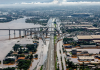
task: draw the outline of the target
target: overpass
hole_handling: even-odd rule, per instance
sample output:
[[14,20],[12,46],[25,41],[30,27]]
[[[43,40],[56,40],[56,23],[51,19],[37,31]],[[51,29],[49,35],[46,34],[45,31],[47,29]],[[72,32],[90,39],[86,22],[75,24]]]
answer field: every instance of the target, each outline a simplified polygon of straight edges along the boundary
[[[47,53],[47,58],[43,66],[43,70],[55,70],[55,62],[54,57],[55,59],[54,54],[54,30],[56,29],[52,28],[50,29],[49,30],[49,31],[53,31],[50,35],[50,40],[48,49],[49,49]],[[49,24],[50,26],[51,27],[55,27],[54,24],[54,19],[50,19],[50,21],[53,21]]]
[[50,21],[49,19],[48,23],[46,27],[39,27],[31,28],[17,29],[0,29],[2,31],[8,31],[9,33],[9,40],[10,38],[10,34],[11,36],[10,31],[14,31],[14,38],[16,33],[15,31],[19,31],[19,37],[21,38],[22,37],[21,32],[22,30],[24,33],[24,37],[29,36],[29,34],[31,38],[33,33],[34,34],[39,35],[37,34],[41,35],[38,37],[41,37],[45,45],[46,43],[44,35],[45,33],[47,37],[48,34],[50,34],[50,40],[48,49],[49,49],[47,53],[47,58],[43,66],[43,70],[55,70],[55,53],[54,40],[54,34],[57,33],[59,34],[57,35],[61,34],[63,34],[59,31],[60,27],[59,25],[61,24],[57,24],[57,25],[55,28],[54,22],[59,22],[59,20],[55,18],[50,18]]

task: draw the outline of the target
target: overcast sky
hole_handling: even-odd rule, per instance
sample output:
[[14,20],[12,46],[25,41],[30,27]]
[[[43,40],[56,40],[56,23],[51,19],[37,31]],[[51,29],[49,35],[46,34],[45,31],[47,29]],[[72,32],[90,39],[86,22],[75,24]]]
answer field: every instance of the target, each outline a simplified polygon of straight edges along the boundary
[[4,7],[13,6],[36,6],[34,5],[38,6],[42,5],[43,6],[45,5],[48,6],[52,5],[50,6],[57,5],[100,5],[100,0],[0,0],[0,7]]
[[[31,2],[42,2],[43,3],[43,2],[46,2],[46,3],[54,1],[54,0],[0,0],[0,4],[12,4],[12,3],[22,3],[22,2],[25,2],[25,3],[31,3]],[[100,0],[57,0],[57,1],[62,2],[62,1],[66,1],[66,2],[80,2],[80,1],[87,1],[87,2],[100,2]],[[56,1],[56,0],[55,0]]]

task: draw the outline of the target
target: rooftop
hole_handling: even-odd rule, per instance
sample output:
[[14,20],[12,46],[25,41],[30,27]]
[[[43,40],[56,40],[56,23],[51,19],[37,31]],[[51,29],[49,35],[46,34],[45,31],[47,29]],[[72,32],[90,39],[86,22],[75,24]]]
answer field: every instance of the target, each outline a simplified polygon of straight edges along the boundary
[[79,39],[94,39],[89,35],[81,35],[76,37]]
[[96,42],[94,43],[99,42],[100,42],[100,40],[93,40],[93,42]]
[[100,29],[98,28],[95,27],[91,28],[86,28],[90,30],[95,29]]
[[100,35],[78,35],[77,38],[80,39],[100,39]]
[[100,35],[92,35],[91,34],[92,38],[96,39],[99,38],[100,40]]
[[79,56],[79,59],[94,59],[94,56]]

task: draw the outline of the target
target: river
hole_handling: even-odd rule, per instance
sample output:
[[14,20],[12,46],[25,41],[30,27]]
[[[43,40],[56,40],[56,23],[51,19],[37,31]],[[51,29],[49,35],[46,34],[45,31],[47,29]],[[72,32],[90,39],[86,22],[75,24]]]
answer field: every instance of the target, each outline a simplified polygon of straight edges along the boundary
[[[6,40],[9,39],[9,34],[8,36],[9,32],[10,31],[2,31],[0,30],[0,60],[3,61],[3,60],[9,51],[11,51],[13,46],[14,46],[15,43],[18,43],[16,42],[22,39],[18,38],[20,39],[16,39]],[[19,18],[21,19],[14,20],[10,22],[4,23],[0,23],[0,29],[17,29],[27,28],[38,27],[43,26],[38,24],[36,25],[35,25],[31,23],[25,23],[25,19],[29,17],[25,17],[23,18]],[[39,63],[39,65],[43,64],[45,60],[47,55],[47,51],[48,47],[47,46],[49,45],[45,46],[44,47],[45,51],[42,50],[43,52],[43,56],[44,57],[40,58],[41,53],[40,49],[41,50],[41,45],[44,43],[40,42],[39,44],[40,44],[37,50],[38,50],[36,54],[38,54],[39,57],[41,61],[43,60],[44,61]],[[38,60],[34,60],[33,64],[32,62],[32,68],[31,66],[30,70],[33,70],[39,60],[38,58]],[[15,67],[15,63],[14,65],[2,65],[1,63],[0,67],[5,67],[3,68],[8,67]],[[11,31],[11,38],[14,38],[14,31]],[[19,35],[19,32],[16,31],[16,37],[20,36]],[[23,31],[22,34],[23,36]]]
[[[0,29],[17,29],[27,28],[38,27],[43,26],[38,24],[37,25],[30,23],[25,23],[25,19],[30,17],[25,17],[23,18],[19,18],[21,19],[14,20],[10,22],[4,23],[0,23]],[[10,31],[2,31],[0,30],[0,40],[10,39],[9,38],[9,34],[8,36],[9,32]],[[14,31],[11,31],[11,38],[15,37],[14,36]],[[16,33],[16,37],[20,36],[18,35],[19,33],[17,30]],[[23,31],[22,34],[23,36]]]

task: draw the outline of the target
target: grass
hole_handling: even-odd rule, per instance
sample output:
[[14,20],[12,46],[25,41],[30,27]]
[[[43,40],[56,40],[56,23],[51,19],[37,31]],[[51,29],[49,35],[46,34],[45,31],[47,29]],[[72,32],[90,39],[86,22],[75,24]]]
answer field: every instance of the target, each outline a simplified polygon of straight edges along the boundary
[[56,24],[54,24],[55,26],[56,28]]
[[54,36],[54,44],[57,38],[57,36]]
[[41,70],[43,69],[43,64],[40,69]]
[[55,70],[57,70],[57,51],[56,53],[56,61],[55,66]]

